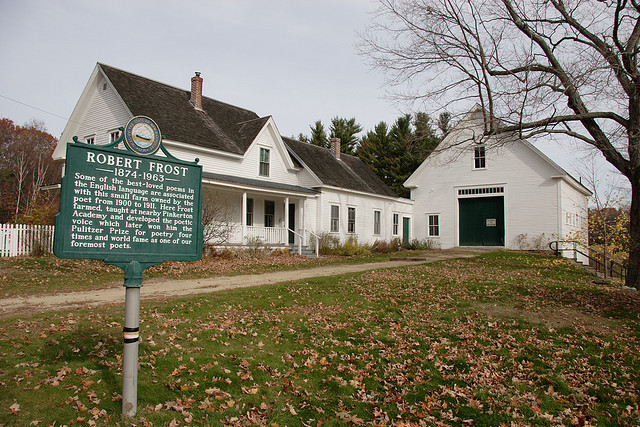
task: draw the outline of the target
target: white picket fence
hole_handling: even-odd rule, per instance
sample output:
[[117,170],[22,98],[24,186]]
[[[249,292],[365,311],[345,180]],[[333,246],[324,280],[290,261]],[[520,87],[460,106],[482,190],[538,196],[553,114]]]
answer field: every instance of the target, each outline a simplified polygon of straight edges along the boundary
[[40,225],[10,224],[0,224],[0,257],[8,257],[31,254],[34,249],[40,248],[46,252],[52,252],[53,248],[54,226]]

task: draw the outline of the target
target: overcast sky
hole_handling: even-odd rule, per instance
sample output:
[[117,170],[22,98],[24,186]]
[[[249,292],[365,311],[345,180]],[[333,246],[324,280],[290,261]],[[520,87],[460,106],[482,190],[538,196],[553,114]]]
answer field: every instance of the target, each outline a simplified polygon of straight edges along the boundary
[[[383,74],[370,69],[356,50],[358,36],[373,19],[371,13],[377,6],[376,0],[196,0],[169,1],[89,0],[0,0],[0,115],[22,125],[33,118],[43,121],[51,134],[59,137],[96,63],[100,62],[183,89],[190,89],[190,79],[198,70],[204,79],[203,92],[205,96],[251,110],[262,116],[272,115],[283,136],[309,135],[309,125],[320,119],[328,127],[332,116],[355,117],[366,132],[382,120],[391,123],[402,113],[411,111],[407,105],[396,105],[386,98]],[[558,149],[555,144],[535,144],[568,171],[578,177],[572,160],[574,148]]]
[[69,117],[96,63],[100,62],[187,90],[195,71],[201,72],[204,79],[203,95],[255,111],[259,116],[273,115],[282,135],[309,134],[309,125],[319,119],[326,123],[334,116],[354,117],[368,130],[381,120],[392,121],[401,113],[384,99],[383,76],[370,70],[355,51],[357,32],[364,29],[376,4],[369,0],[285,1],[281,0],[145,1],[74,1],[0,0],[0,42],[3,64],[0,73],[0,113],[20,124],[34,117],[45,121],[50,133],[59,137],[66,123],[65,119],[19,104],[15,100],[63,117]]

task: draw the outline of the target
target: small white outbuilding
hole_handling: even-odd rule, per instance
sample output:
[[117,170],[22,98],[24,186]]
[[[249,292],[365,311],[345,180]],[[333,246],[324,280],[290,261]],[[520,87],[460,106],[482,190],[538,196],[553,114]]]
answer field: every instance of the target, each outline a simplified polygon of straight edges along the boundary
[[547,249],[549,241],[572,238],[577,231],[586,229],[590,191],[526,140],[519,139],[516,135],[483,137],[483,112],[480,106],[474,106],[444,139],[439,146],[403,184],[411,190],[411,198],[414,202],[413,217],[414,223],[413,236],[418,239],[431,239],[443,249],[458,246],[496,246],[511,249]]

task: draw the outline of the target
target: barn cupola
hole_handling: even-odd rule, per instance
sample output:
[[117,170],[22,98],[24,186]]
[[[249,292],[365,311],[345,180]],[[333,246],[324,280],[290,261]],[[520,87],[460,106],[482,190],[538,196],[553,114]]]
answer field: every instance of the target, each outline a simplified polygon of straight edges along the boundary
[[190,101],[197,110],[202,110],[202,92],[203,80],[200,76],[201,72],[195,72],[195,76],[191,78],[191,90]]

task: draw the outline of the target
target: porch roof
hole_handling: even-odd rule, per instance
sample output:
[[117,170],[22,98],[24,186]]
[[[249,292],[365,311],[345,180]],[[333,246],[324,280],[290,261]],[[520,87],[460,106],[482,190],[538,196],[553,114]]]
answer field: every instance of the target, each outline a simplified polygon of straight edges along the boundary
[[247,178],[207,172],[203,172],[203,178],[235,184],[253,187],[257,187],[295,193],[301,193],[313,195],[320,194],[319,190],[297,186],[280,183]]

